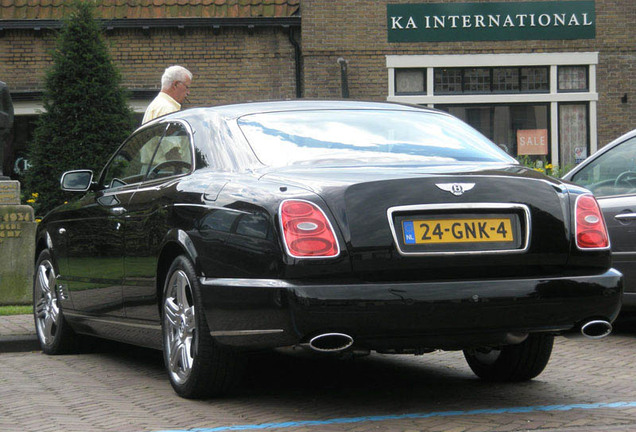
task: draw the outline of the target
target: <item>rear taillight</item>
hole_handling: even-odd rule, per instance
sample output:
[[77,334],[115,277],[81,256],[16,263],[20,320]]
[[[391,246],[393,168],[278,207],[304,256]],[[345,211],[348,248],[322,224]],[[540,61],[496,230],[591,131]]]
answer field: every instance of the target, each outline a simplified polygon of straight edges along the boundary
[[576,227],[576,239],[577,247],[581,249],[597,249],[609,247],[609,239],[608,234],[600,208],[595,198],[590,194],[578,196],[575,207]]
[[280,218],[284,242],[289,255],[298,258],[323,258],[334,257],[339,254],[339,248],[333,228],[323,211],[313,203],[301,200],[285,200],[280,207]]

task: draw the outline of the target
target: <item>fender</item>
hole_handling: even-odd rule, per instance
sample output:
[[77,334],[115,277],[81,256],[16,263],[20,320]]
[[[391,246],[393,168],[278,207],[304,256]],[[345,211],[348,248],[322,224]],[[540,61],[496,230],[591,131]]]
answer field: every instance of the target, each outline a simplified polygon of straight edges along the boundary
[[[176,257],[180,253],[174,253],[173,246],[178,246],[185,253],[195,266],[197,273],[200,273],[200,268],[198,254],[194,245],[194,244],[186,231],[177,228],[173,228],[167,232],[161,244],[158,264],[160,267],[165,258],[170,258],[170,261]],[[159,273],[161,269],[158,269],[158,275]]]

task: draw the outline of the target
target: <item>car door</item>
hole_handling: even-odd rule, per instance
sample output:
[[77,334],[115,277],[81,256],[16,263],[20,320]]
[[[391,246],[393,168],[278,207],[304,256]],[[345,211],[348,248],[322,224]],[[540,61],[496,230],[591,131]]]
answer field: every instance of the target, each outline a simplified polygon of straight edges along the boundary
[[63,227],[66,237],[69,284],[72,295],[73,305],[76,310],[95,315],[124,316],[123,306],[122,285],[124,273],[124,243],[126,207],[133,193],[139,186],[147,171],[160,137],[163,131],[157,128],[150,128],[134,135],[124,143],[107,164],[98,183],[97,190],[89,192],[80,201],[76,210],[71,210]]
[[623,273],[625,277],[624,284],[625,295],[624,304],[630,306],[636,306],[636,135],[616,143],[612,143],[610,148],[594,157],[568,179],[589,189],[595,194],[603,212],[610,235],[613,261],[613,266]]
[[125,266],[124,301],[127,318],[156,322],[159,318],[157,303],[156,277],[159,249],[165,236],[174,224],[174,203],[178,181],[182,176],[191,172],[193,165],[193,155],[191,137],[188,126],[184,123],[170,122],[165,126],[165,134],[161,139],[153,158],[146,178],[133,195],[127,206],[125,250],[126,248]]

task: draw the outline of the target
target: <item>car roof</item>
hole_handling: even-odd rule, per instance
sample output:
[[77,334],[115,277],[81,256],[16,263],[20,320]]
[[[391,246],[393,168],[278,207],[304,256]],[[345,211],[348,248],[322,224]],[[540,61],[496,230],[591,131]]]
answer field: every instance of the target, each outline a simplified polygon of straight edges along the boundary
[[243,103],[205,107],[187,109],[176,114],[184,119],[190,116],[200,115],[203,111],[214,112],[223,117],[228,118],[235,118],[250,114],[286,111],[323,110],[337,109],[340,110],[388,110],[441,112],[435,109],[412,105],[408,105],[389,102],[381,102],[338,100],[291,100],[289,101],[272,101]]

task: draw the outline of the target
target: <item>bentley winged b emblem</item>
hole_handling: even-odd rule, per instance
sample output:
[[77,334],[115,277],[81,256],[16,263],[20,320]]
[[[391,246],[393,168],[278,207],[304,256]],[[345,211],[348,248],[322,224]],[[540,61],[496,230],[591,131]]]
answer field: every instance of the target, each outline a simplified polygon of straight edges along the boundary
[[439,183],[435,185],[442,190],[449,192],[456,196],[460,196],[465,192],[470,191],[475,185],[475,183]]

